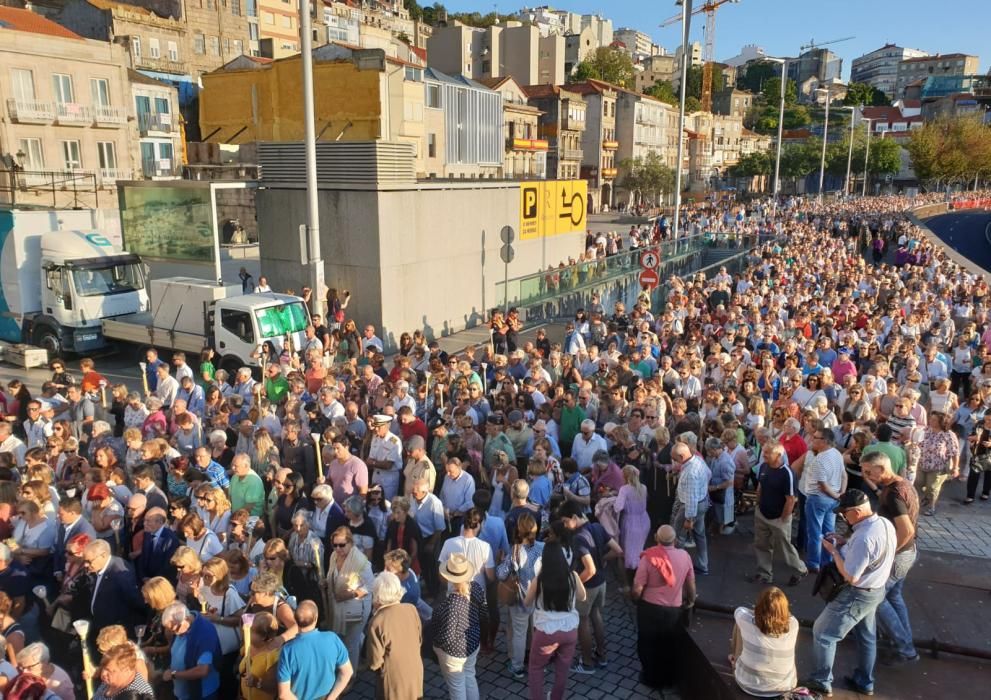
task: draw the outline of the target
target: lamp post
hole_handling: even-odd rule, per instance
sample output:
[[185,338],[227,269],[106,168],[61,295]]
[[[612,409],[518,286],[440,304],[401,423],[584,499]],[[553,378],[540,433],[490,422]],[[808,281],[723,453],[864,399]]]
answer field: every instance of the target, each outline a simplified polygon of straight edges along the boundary
[[831,96],[829,87],[816,89],[816,93],[825,92],[825,113],[823,139],[823,144],[822,148],[818,192],[818,201],[822,204],[823,198],[824,176],[826,151],[828,140],[828,129],[830,100]]
[[780,189],[780,165],[782,149],[783,133],[783,126],[785,103],[787,80],[787,59],[779,58],[765,57],[764,60],[781,65],[781,83],[779,113],[773,188],[773,209],[776,214],[777,201]]
[[866,125],[866,140],[865,155],[864,178],[862,192],[862,196],[866,196],[867,192],[867,188],[869,164],[869,154],[871,131],[871,125],[874,119],[864,118]]
[[301,259],[308,261],[310,267],[311,299],[311,309],[313,313],[320,313],[324,282],[324,267],[321,259],[316,154],[316,139],[314,109],[311,6],[311,0],[302,0],[300,8],[300,31],[303,79],[304,137],[307,202],[307,234],[309,252],[301,250]]
[[680,226],[681,189],[683,161],[686,93],[689,57],[688,56],[688,46],[693,0],[678,0],[682,6],[682,58],[680,92],[677,154],[674,221],[672,230],[674,239],[678,239]]
[[849,147],[848,160],[844,188],[844,197],[849,197],[850,193],[850,184],[854,136],[854,130],[858,106],[846,106],[845,109],[851,110],[850,141]]

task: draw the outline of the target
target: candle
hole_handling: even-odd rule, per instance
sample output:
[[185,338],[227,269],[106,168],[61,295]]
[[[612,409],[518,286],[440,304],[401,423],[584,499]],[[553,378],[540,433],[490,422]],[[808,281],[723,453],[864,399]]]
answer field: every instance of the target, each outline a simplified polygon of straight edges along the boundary
[[147,369],[147,364],[143,362],[138,363],[141,373],[144,392],[146,396],[150,394],[150,389],[148,381],[146,369]]
[[251,643],[251,628],[255,615],[246,613],[241,615],[244,647],[244,655],[246,658],[250,657]]
[[83,668],[89,675],[85,684],[86,686],[87,698],[92,698],[94,693],[93,688],[93,667],[86,641],[90,628],[90,620],[77,620],[72,623],[73,627],[80,639],[83,663]]
[[316,453],[316,461],[318,478],[322,478],[324,477],[322,465],[321,438],[319,433],[313,432],[311,435]]
[[320,550],[320,543],[314,539],[311,543],[313,551],[316,569],[318,576],[318,580],[323,580],[323,574]]

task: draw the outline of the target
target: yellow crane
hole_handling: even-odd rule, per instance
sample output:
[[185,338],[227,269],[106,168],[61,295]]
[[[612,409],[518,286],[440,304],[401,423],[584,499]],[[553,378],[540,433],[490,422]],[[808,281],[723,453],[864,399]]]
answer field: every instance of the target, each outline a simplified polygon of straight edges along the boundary
[[[705,41],[703,53],[703,72],[701,98],[702,110],[711,113],[712,101],[712,83],[713,79],[716,15],[716,11],[725,4],[730,3],[738,4],[741,0],[707,0],[690,14],[695,15],[706,13],[705,36]],[[682,21],[680,14],[660,23],[662,28]],[[689,47],[683,46],[683,53],[687,53]]]

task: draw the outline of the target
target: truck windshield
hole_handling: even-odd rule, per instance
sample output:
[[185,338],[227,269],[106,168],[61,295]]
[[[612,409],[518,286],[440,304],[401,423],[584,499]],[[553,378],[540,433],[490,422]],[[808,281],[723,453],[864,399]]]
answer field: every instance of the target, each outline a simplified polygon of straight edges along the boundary
[[82,297],[103,296],[138,291],[144,288],[143,272],[141,264],[131,263],[99,267],[87,267],[83,269],[74,269],[72,273],[76,295]]
[[294,333],[304,330],[309,322],[309,318],[302,302],[293,302],[287,304],[262,308],[254,311],[262,338],[267,338],[283,336],[287,333]]

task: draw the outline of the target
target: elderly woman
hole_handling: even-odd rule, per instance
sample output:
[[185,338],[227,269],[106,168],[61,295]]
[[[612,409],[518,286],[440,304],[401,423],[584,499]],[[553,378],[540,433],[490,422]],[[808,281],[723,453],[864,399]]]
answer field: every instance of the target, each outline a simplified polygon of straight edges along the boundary
[[371,611],[371,602],[369,594],[373,579],[371,564],[365,555],[356,545],[350,529],[341,526],[330,537],[333,554],[329,561],[326,583],[335,602],[333,609],[333,629],[345,643],[352,665],[357,668],[360,652],[364,638],[364,629]]
[[262,559],[265,545],[264,534],[264,524],[260,518],[251,515],[247,509],[242,508],[232,514],[229,523],[225,545],[227,550],[236,550],[242,553],[251,566],[257,566]]
[[415,519],[410,516],[410,501],[408,497],[397,496],[392,502],[392,512],[385,538],[384,551],[388,552],[397,549],[401,549],[407,552],[412,561],[413,570],[419,574],[419,567],[418,554],[422,537],[420,529]]
[[170,605],[162,613],[163,626],[172,636],[170,667],[162,674],[162,681],[171,683],[176,700],[210,700],[219,696],[221,682],[219,669],[222,653],[216,629],[208,620],[177,602]]
[[177,599],[185,601],[193,607],[199,608],[198,591],[201,582],[202,562],[196,551],[186,546],[181,546],[176,549],[169,562],[175,567],[177,573],[176,594]]
[[511,553],[499,565],[496,573],[499,581],[500,601],[508,604],[509,616],[508,639],[510,673],[520,681],[526,677],[524,662],[528,632],[533,608],[525,603],[525,594],[535,574],[535,566],[540,559],[544,546],[543,542],[537,542],[538,524],[534,517],[527,513],[523,513],[517,518]]
[[410,556],[404,549],[393,549],[384,554],[384,570],[395,574],[399,580],[405,592],[401,602],[412,604],[425,613],[430,611],[429,605],[421,600],[421,587],[419,577],[411,568],[411,561]]
[[365,503],[361,496],[355,495],[348,498],[343,505],[344,512],[347,520],[347,527],[351,533],[355,546],[370,560],[373,554],[377,540],[377,533],[374,523],[365,516]]
[[372,585],[372,603],[374,612],[368,625],[366,651],[369,668],[376,673],[376,698],[383,700],[417,700],[423,696],[423,664],[420,657],[420,646],[422,642],[422,630],[419,616],[414,606],[401,602],[405,591],[396,574],[385,571],[377,576]]
[[137,643],[155,671],[152,676],[157,676],[163,669],[168,667],[168,656],[170,644],[163,626],[161,616],[163,611],[170,605],[176,601],[176,593],[171,583],[163,577],[156,577],[146,581],[141,590],[142,596],[150,611],[150,616],[146,625],[139,626],[137,634]]
[[632,597],[637,604],[637,650],[641,665],[641,683],[654,688],[671,686],[675,678],[675,668],[669,664],[657,663],[658,658],[675,658],[682,623],[683,607],[692,605],[696,596],[692,557],[685,551],[675,547],[676,533],[670,525],[662,525],[655,534],[656,545],[644,551],[635,574]]
[[194,512],[185,516],[180,523],[179,533],[185,540],[186,546],[195,551],[201,561],[205,562],[223,551],[224,547],[215,533],[207,528],[201,516]]
[[798,683],[795,659],[795,649],[799,628],[798,620],[790,614],[788,599],[780,589],[772,586],[762,590],[754,609],[739,606],[734,613],[735,623],[732,639],[732,650],[729,658],[737,685],[747,694],[758,697],[776,697],[792,690]]
[[447,596],[437,604],[433,611],[430,636],[442,675],[446,682],[451,700],[474,699],[480,698],[475,671],[477,658],[481,642],[481,625],[488,615],[484,586],[476,581],[474,568],[470,561],[461,552],[454,552],[441,564],[439,574],[450,584]]
[[310,511],[301,510],[295,513],[292,520],[293,531],[289,538],[288,549],[293,565],[288,573],[287,588],[300,600],[308,599],[317,602],[322,618],[327,611],[323,611],[319,572],[323,571],[324,553],[323,542],[311,528],[312,515]]
[[278,685],[276,672],[283,641],[278,633],[279,626],[274,616],[268,612],[254,614],[250,630],[250,657],[242,657],[239,669],[241,681],[241,696],[246,700],[275,700],[278,693]]
[[[149,676],[149,669],[146,657],[139,647],[128,639],[128,633],[123,625],[112,625],[102,629],[96,637],[96,648],[102,658],[115,647],[123,645],[130,646],[135,658],[135,670],[146,680]],[[84,671],[83,678],[87,677]]]
[[18,502],[16,508],[18,519],[14,527],[14,539],[18,546],[15,557],[26,566],[33,575],[44,575],[49,566],[51,549],[55,543],[56,535],[56,520],[43,514],[36,501],[24,499]]
[[960,441],[950,428],[950,416],[942,413],[935,412],[929,415],[929,426],[926,431],[920,447],[919,477],[923,499],[920,507],[927,516],[935,516],[937,503],[943,486],[947,478],[956,478],[959,473]]
[[215,557],[203,564],[201,574],[202,582],[198,590],[202,616],[213,624],[217,633],[223,657],[215,662],[221,674],[221,697],[232,697],[236,694],[234,670],[240,648],[240,639],[238,633],[241,623],[240,612],[246,604],[231,583],[227,562],[219,557]]
[[168,419],[163,409],[164,404],[160,398],[151,395],[146,402],[148,413],[141,426],[141,430],[143,435],[146,440],[151,440],[157,438],[164,437],[168,431]]
[[721,438],[711,437],[706,439],[704,445],[706,460],[711,473],[708,491],[714,509],[715,528],[723,534],[732,534],[732,524],[735,520],[734,501],[734,489],[736,470],[736,464],[730,452],[725,448]]
[[16,657],[17,665],[22,673],[35,675],[43,679],[48,690],[61,700],[76,700],[72,678],[60,667],[51,663],[49,649],[44,643],[36,642],[27,646],[18,653]]
[[296,623],[292,606],[286,601],[285,590],[278,575],[270,571],[264,570],[259,572],[251,584],[251,596],[243,612],[251,614],[266,612],[272,614],[275,619],[278,635],[283,643],[293,639],[298,633],[298,627]]
[[119,531],[123,528],[125,515],[123,506],[114,497],[109,487],[104,483],[98,483],[91,486],[86,494],[91,510],[90,521],[99,539],[106,541],[113,546],[119,543],[120,537]]

